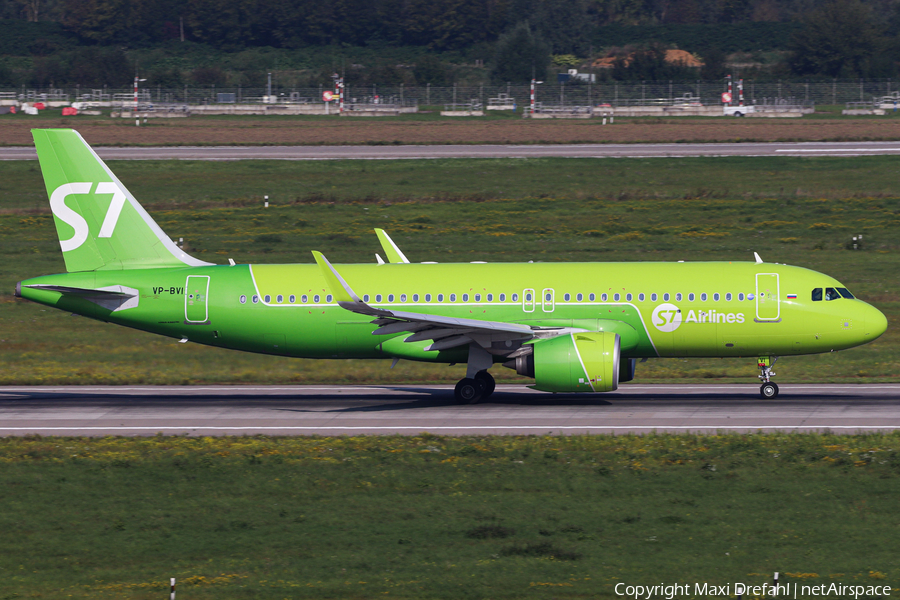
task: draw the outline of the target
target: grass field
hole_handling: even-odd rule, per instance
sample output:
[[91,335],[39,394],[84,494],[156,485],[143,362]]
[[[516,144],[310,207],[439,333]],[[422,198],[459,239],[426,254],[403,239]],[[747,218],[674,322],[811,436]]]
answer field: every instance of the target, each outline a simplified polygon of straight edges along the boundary
[[[900,186],[895,178],[900,157],[868,157],[856,159],[585,159],[280,162],[117,162],[110,165],[173,238],[183,238],[188,250],[212,262],[312,262],[309,250],[318,249],[337,262],[369,262],[380,249],[371,228],[385,227],[412,260],[495,261],[750,260],[755,250],[766,260],[804,266],[831,274],[885,312],[892,323],[900,316],[900,258]],[[1,384],[81,383],[320,382],[403,382],[456,381],[461,369],[405,363],[390,371],[383,362],[324,362],[290,360],[201,347],[79,318],[11,298],[15,281],[64,269],[43,185],[35,162],[0,162],[0,231],[3,259],[0,263]],[[865,382],[897,380],[900,375],[900,337],[892,329],[873,344],[836,354],[783,359],[777,381]],[[754,360],[666,360],[641,364],[637,381],[755,380]],[[863,250],[849,250],[852,235],[864,235]],[[507,381],[517,378],[511,370],[495,369]],[[262,209],[262,194],[270,194],[271,208]]]
[[0,525],[0,598],[164,598],[169,576],[179,579],[178,598],[615,598],[615,583],[654,585],[661,583],[762,584],[777,570],[788,583],[898,586],[896,497],[900,490],[900,439],[898,435],[845,436],[777,435],[472,438],[415,437],[325,438],[7,438],[0,440]]

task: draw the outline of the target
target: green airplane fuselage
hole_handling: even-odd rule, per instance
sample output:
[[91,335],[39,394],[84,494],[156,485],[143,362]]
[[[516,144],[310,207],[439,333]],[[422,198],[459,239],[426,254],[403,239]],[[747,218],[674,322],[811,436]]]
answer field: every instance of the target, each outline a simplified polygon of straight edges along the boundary
[[455,395],[462,403],[489,397],[495,386],[488,370],[497,362],[535,380],[535,388],[555,392],[608,392],[634,376],[634,358],[758,356],[763,397],[774,397],[779,391],[770,381],[773,357],[836,351],[869,342],[887,330],[885,315],[854,296],[832,277],[801,268],[757,262],[450,264],[412,264],[383,230],[375,230],[390,262],[333,266],[321,253],[313,251],[316,264],[262,265],[213,265],[190,255],[173,242],[75,130],[34,130],[34,139],[67,273],[33,278],[17,284],[17,296],[93,318],[201,344],[246,351],[305,358],[392,358],[452,363],[466,362],[466,377],[457,384]]
[[[828,275],[797,267],[762,263],[688,262],[680,263],[375,264],[339,266],[346,281],[373,306],[446,316],[620,333],[623,357],[701,357],[810,354],[845,349],[870,341],[882,333],[885,321],[881,312],[859,299],[812,300],[813,291],[843,287]],[[105,321],[212,346],[304,358],[373,358],[389,356],[438,362],[465,360],[465,349],[423,352],[426,343],[399,344],[409,333],[373,337],[372,317],[352,313],[337,305],[317,264],[215,266],[83,272],[39,277],[22,282],[21,294],[24,298]],[[125,309],[111,310],[89,299],[27,286],[37,284],[99,289],[121,285],[138,291],[137,303]]]

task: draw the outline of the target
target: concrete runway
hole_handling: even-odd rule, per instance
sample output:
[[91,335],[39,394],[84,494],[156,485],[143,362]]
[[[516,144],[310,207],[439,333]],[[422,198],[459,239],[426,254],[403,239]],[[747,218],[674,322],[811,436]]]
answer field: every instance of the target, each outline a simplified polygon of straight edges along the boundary
[[[254,159],[300,160],[367,159],[508,158],[549,157],[588,158],[694,157],[705,156],[856,156],[900,154],[900,142],[805,142],[801,143],[677,143],[655,144],[505,145],[316,146],[139,147],[100,147],[94,148],[101,158],[109,160],[231,160]],[[2,147],[0,151],[0,160],[33,160],[37,158],[33,147]]]
[[82,436],[178,434],[197,435],[369,435],[434,433],[443,435],[641,433],[654,431],[699,433],[765,431],[807,432],[829,430],[844,433],[900,430],[900,384],[840,385],[784,384],[777,400],[761,400],[757,385],[623,385],[617,392],[595,395],[539,393],[519,385],[501,385],[487,403],[461,406],[454,403],[452,386],[336,386],[0,387],[0,435],[78,435]]

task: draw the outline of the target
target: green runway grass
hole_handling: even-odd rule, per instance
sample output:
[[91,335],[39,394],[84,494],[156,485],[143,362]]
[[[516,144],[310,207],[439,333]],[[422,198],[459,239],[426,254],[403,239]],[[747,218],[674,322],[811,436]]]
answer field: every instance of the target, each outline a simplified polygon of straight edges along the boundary
[[[766,158],[461,160],[457,161],[193,162],[114,162],[111,166],[170,236],[201,258],[214,262],[313,262],[309,250],[320,250],[334,262],[372,262],[380,249],[372,228],[384,227],[413,261],[528,261],[751,260],[755,250],[767,261],[798,265],[828,273],[886,313],[891,324],[900,317],[900,184],[896,178],[900,157],[781,159]],[[65,270],[36,162],[0,162],[0,360],[0,384],[101,383],[319,383],[456,382],[463,368],[401,362],[393,371],[382,361],[301,361],[201,347],[76,317],[11,298],[16,280]],[[778,364],[779,381],[836,382],[896,381],[900,376],[900,338],[893,328],[873,344],[835,354],[785,358]],[[668,359],[651,361],[639,367],[637,382],[721,380],[755,382],[755,361],[739,359]],[[496,374],[506,381],[526,381],[499,367]],[[852,250],[852,236],[864,235],[860,250]],[[262,194],[270,194],[271,208],[262,208]]]
[[0,526],[0,598],[110,598],[155,599],[167,597],[169,576],[178,578],[178,599],[372,598],[616,598],[615,585],[702,584],[765,583],[779,570],[783,583],[898,586],[896,497],[900,490],[900,435],[846,436],[794,434],[790,435],[523,437],[190,438],[158,436],[144,439],[10,438],[0,439]]

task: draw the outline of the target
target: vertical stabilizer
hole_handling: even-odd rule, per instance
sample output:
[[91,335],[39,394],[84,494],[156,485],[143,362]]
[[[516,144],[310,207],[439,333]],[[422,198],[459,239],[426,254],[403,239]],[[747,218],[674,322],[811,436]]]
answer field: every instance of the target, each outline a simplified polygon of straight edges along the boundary
[[71,129],[40,129],[32,131],[66,266],[68,272],[210,265],[189,255],[177,247],[76,131]]

